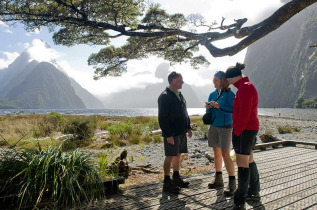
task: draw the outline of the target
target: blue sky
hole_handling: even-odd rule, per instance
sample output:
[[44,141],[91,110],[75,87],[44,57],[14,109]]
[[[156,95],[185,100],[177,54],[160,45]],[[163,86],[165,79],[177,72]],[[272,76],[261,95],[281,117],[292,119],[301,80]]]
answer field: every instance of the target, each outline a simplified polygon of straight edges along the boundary
[[[34,53],[34,59],[40,60],[55,59],[58,65],[62,67],[64,71],[91,92],[99,96],[134,87],[142,87],[149,83],[157,83],[162,81],[154,76],[156,68],[163,60],[155,57],[143,60],[133,60],[128,63],[128,72],[121,77],[111,77],[103,78],[97,81],[93,80],[93,68],[87,64],[87,60],[90,54],[98,52],[101,46],[95,46],[79,45],[70,47],[55,45],[52,40],[53,33],[49,33],[46,28],[32,32],[25,31],[22,25],[18,24],[9,26],[0,21],[0,69],[6,67],[21,53],[28,48]],[[220,22],[222,17],[226,17],[226,24],[232,23],[233,19],[243,18],[245,17],[249,19],[246,25],[251,25],[258,22],[269,15],[282,5],[280,1],[274,0],[176,0],[172,1],[168,0],[157,0],[168,12],[173,13],[180,12],[186,15],[197,13],[201,13],[206,19],[211,21],[216,20]],[[203,68],[199,70],[194,70],[187,64],[173,66],[170,70],[175,70],[182,73],[186,83],[197,86],[204,85],[211,82],[212,75],[215,71],[224,70],[229,66],[234,64],[238,61],[243,62],[246,51],[245,50],[234,56],[230,57],[214,58],[210,56],[206,49],[202,48],[199,52],[206,56],[211,64],[208,68]],[[233,39],[216,43],[217,46],[226,46],[234,44],[236,40]],[[44,49],[43,44],[40,40],[44,41],[50,45],[52,49],[48,51]],[[124,39],[112,41],[114,45],[121,45],[124,41]],[[151,72],[146,74],[141,74],[145,72]]]

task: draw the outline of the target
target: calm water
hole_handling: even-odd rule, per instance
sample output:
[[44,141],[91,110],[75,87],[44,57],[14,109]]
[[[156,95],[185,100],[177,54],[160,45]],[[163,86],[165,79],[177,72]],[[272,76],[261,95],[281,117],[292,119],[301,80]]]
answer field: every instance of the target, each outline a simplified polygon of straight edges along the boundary
[[[130,109],[82,109],[78,110],[64,109],[0,109],[0,115],[15,114],[43,114],[53,112],[57,112],[62,114],[81,115],[92,115],[115,116],[157,116],[158,112],[157,108],[132,108]],[[300,119],[317,120],[317,109],[303,109],[281,108],[275,108],[277,109],[269,108],[259,108],[258,111],[259,115],[273,116],[278,117],[284,117],[289,118]],[[188,111],[189,115],[202,115],[206,112],[204,108],[189,108]]]

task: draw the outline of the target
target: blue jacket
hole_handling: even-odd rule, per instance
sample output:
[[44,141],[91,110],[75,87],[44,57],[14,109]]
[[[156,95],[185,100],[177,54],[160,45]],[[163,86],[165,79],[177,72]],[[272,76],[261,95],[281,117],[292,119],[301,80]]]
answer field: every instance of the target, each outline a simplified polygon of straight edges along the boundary
[[[221,127],[225,126],[232,125],[233,102],[235,95],[231,90],[227,92],[223,92],[217,102],[220,106],[219,109],[214,108],[205,110],[207,113],[212,112],[212,119],[214,119],[212,125],[216,127]],[[216,101],[217,97],[218,97],[217,88],[215,91],[210,94],[208,98],[208,102],[211,101]]]

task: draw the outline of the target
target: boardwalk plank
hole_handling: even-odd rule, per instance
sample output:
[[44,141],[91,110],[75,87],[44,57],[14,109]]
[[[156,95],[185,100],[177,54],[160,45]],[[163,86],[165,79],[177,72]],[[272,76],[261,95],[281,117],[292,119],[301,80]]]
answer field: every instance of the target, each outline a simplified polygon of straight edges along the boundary
[[[257,152],[254,157],[257,163],[260,175],[261,187],[261,194],[262,198],[261,203],[248,203],[247,209],[277,209],[281,208],[288,209],[316,208],[317,202],[317,151],[312,149],[293,147],[282,147],[280,148]],[[125,189],[123,193],[101,201],[92,206],[85,208],[88,209],[176,209],[217,209],[232,208],[233,204],[232,198],[226,198],[223,194],[223,189],[213,190],[208,189],[207,185],[214,173],[209,172],[191,176],[187,179],[191,182],[190,188],[182,190],[179,195],[162,194],[162,182],[159,181],[148,184],[138,185]],[[224,180],[227,184],[227,176],[224,172]]]

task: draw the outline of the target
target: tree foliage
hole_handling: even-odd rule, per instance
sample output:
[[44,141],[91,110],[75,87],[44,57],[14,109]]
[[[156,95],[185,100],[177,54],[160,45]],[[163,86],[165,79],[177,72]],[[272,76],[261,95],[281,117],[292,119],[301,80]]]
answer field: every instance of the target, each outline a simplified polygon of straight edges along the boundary
[[[280,8],[272,15],[260,23],[246,27],[242,26],[248,19],[239,19],[229,25],[224,25],[224,17],[218,27],[216,21],[208,24],[200,14],[193,14],[186,17],[181,13],[169,14],[157,4],[149,3],[143,0],[26,0],[0,0],[0,20],[10,23],[21,22],[27,30],[33,30],[42,27],[47,27],[54,32],[53,39],[55,43],[70,46],[78,44],[99,45],[105,46],[99,52],[91,55],[87,62],[95,67],[95,78],[110,75],[120,76],[126,69],[126,62],[132,59],[142,59],[150,55],[154,55],[168,60],[172,63],[190,62],[193,67],[197,68],[201,65],[208,65],[207,59],[197,53],[200,46],[206,47],[212,56],[217,57],[236,54],[260,38],[275,30],[297,13],[316,2],[317,0],[293,0]],[[213,42],[225,39],[232,37],[242,40],[235,45],[221,49],[214,46]],[[126,44],[118,47],[112,46],[110,40],[120,37],[126,37]],[[200,27],[206,28],[205,32],[197,32]]]

